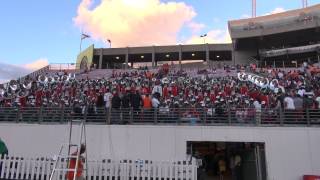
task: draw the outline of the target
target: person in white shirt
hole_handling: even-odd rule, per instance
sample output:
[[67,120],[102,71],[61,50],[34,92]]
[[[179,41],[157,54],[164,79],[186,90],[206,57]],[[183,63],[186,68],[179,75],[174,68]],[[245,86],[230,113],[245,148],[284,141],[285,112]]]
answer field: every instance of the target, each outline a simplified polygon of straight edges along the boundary
[[293,98],[290,96],[288,96],[284,98],[284,106],[286,110],[295,110],[295,107]]
[[160,103],[157,97],[156,96],[155,94],[152,99],[152,107],[155,108],[159,108]]
[[305,92],[306,92],[304,88],[301,87],[298,91],[298,94],[301,96],[299,97],[304,97]]
[[104,93],[104,97],[105,107],[107,111],[111,106],[111,103],[112,95],[109,90],[110,89],[107,89],[105,95]]
[[316,100],[319,110],[320,108],[320,96],[319,96],[314,100]]
[[259,101],[257,100],[255,100],[253,104],[255,108],[255,114],[256,112],[255,116],[256,120],[256,123],[259,124],[261,123],[261,105]]
[[152,90],[152,94],[159,93],[161,98],[162,94],[162,86],[158,84],[160,83],[158,81],[155,86],[154,86]]

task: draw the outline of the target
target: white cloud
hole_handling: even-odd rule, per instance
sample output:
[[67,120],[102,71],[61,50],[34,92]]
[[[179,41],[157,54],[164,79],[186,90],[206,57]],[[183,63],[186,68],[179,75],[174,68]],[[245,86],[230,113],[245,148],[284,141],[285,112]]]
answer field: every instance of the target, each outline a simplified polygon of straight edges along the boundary
[[[117,47],[122,46],[150,45],[157,44],[161,45],[166,44],[173,44],[176,42],[177,36],[183,25],[190,23],[196,14],[193,8],[182,2],[175,2],[171,1],[165,3],[158,0],[103,0],[95,7],[91,7],[92,3],[92,0],[82,0],[78,8],[77,15],[74,19],[75,25],[92,35],[93,38],[103,41],[107,39],[111,39],[113,45]],[[201,28],[201,24],[196,28]]]
[[20,65],[14,65],[0,62],[0,84],[3,83],[7,82],[13,79],[18,79],[16,78],[22,77],[30,73],[47,65],[48,65],[48,60],[44,58],[43,58],[36,60],[28,64]]
[[278,7],[276,8],[270,12],[264,15],[268,15],[280,13],[287,11],[285,9],[281,7]]
[[32,70],[36,70],[44,67],[48,65],[49,63],[47,59],[45,58],[41,58],[37,60],[36,60],[31,63],[23,65],[23,67],[25,67],[27,69]]
[[203,38],[198,35],[194,35],[185,42],[187,44],[203,44],[204,42],[207,43],[231,43],[231,39],[228,30],[214,29],[207,33],[207,36]]
[[191,22],[190,23],[189,21],[188,26],[191,30],[193,34],[198,33],[204,28],[206,27],[206,25],[201,23]]
[[247,14],[243,14],[241,17],[241,19],[244,19],[251,18],[251,16]]

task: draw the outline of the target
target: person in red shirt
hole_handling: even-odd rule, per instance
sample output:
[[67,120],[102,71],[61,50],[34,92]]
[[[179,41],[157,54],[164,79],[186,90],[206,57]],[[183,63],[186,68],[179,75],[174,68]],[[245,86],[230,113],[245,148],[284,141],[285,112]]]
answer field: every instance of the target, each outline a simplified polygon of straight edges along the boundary
[[36,91],[36,96],[35,94],[36,98],[36,107],[40,107],[42,104],[42,99],[43,93],[42,89],[40,89]]
[[163,94],[162,92],[164,99],[167,99],[169,95],[169,93],[167,85],[165,84],[163,88]]
[[[84,144],[82,144],[80,148],[80,151],[78,161],[78,165],[75,180],[85,180],[85,177],[83,175],[83,164],[85,161],[84,157],[81,155],[85,152],[86,148]],[[71,158],[69,162],[69,169],[75,169],[76,167],[76,158]],[[74,180],[74,171],[68,171],[67,174],[67,179],[70,180]],[[72,156],[77,156],[78,152],[77,150],[76,152],[72,153]]]
[[177,85],[173,84],[172,89],[172,94],[173,96],[177,96],[178,94],[178,89]]
[[240,93],[243,95],[247,95],[248,91],[248,87],[245,85],[243,85],[240,89]]

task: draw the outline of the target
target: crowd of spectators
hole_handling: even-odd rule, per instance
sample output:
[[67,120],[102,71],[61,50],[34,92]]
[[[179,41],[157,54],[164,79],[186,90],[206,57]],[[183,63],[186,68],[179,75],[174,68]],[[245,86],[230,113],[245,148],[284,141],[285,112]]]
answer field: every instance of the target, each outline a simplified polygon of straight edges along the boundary
[[[54,107],[61,108],[70,107],[79,113],[83,113],[87,110],[95,113],[99,107],[108,110],[118,110],[130,108],[137,111],[143,109],[147,110],[157,109],[161,112],[168,112],[174,108],[180,108],[185,109],[185,116],[198,116],[198,109],[208,108],[208,114],[223,114],[227,109],[235,111],[239,119],[248,115],[251,112],[243,109],[253,109],[255,113],[265,109],[283,109],[287,110],[320,109],[320,74],[318,68],[310,65],[299,69],[288,71],[273,68],[253,69],[257,74],[264,74],[270,81],[277,78],[278,86],[284,87],[276,92],[268,88],[260,88],[255,84],[248,81],[240,81],[237,76],[230,74],[230,67],[224,67],[225,75],[217,74],[215,67],[208,70],[198,70],[197,76],[190,77],[185,71],[173,69],[168,66],[164,66],[157,72],[153,72],[146,70],[140,70],[128,72],[123,71],[119,72],[114,70],[111,77],[99,79],[77,79],[66,74],[59,74],[62,80],[57,79],[52,81],[36,79],[27,79],[23,82],[15,81],[5,87],[0,87],[0,107]],[[237,71],[246,71],[239,66],[234,69]]]

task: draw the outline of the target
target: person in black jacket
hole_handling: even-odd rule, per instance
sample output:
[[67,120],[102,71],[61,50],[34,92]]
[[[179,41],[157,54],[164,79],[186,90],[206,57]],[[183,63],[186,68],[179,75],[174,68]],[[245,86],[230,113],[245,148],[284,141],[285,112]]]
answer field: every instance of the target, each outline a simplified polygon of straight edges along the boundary
[[124,93],[122,99],[121,98],[122,104],[122,111],[124,124],[127,124],[129,122],[130,118],[130,98],[131,100],[130,95],[128,91]]
[[120,109],[121,105],[121,98],[120,98],[118,93],[114,93],[114,96],[113,96],[111,101],[112,109]]
[[120,116],[121,98],[118,96],[120,95],[116,92],[114,92],[114,94],[111,100],[111,109],[112,107],[111,116],[111,120],[110,118],[111,123],[120,123],[121,121],[120,117],[122,116]]
[[133,120],[137,119],[139,116],[138,117],[142,103],[142,99],[141,95],[140,95],[138,90],[136,90],[131,96],[131,105],[133,109],[133,116],[134,114],[133,118],[134,118]]

